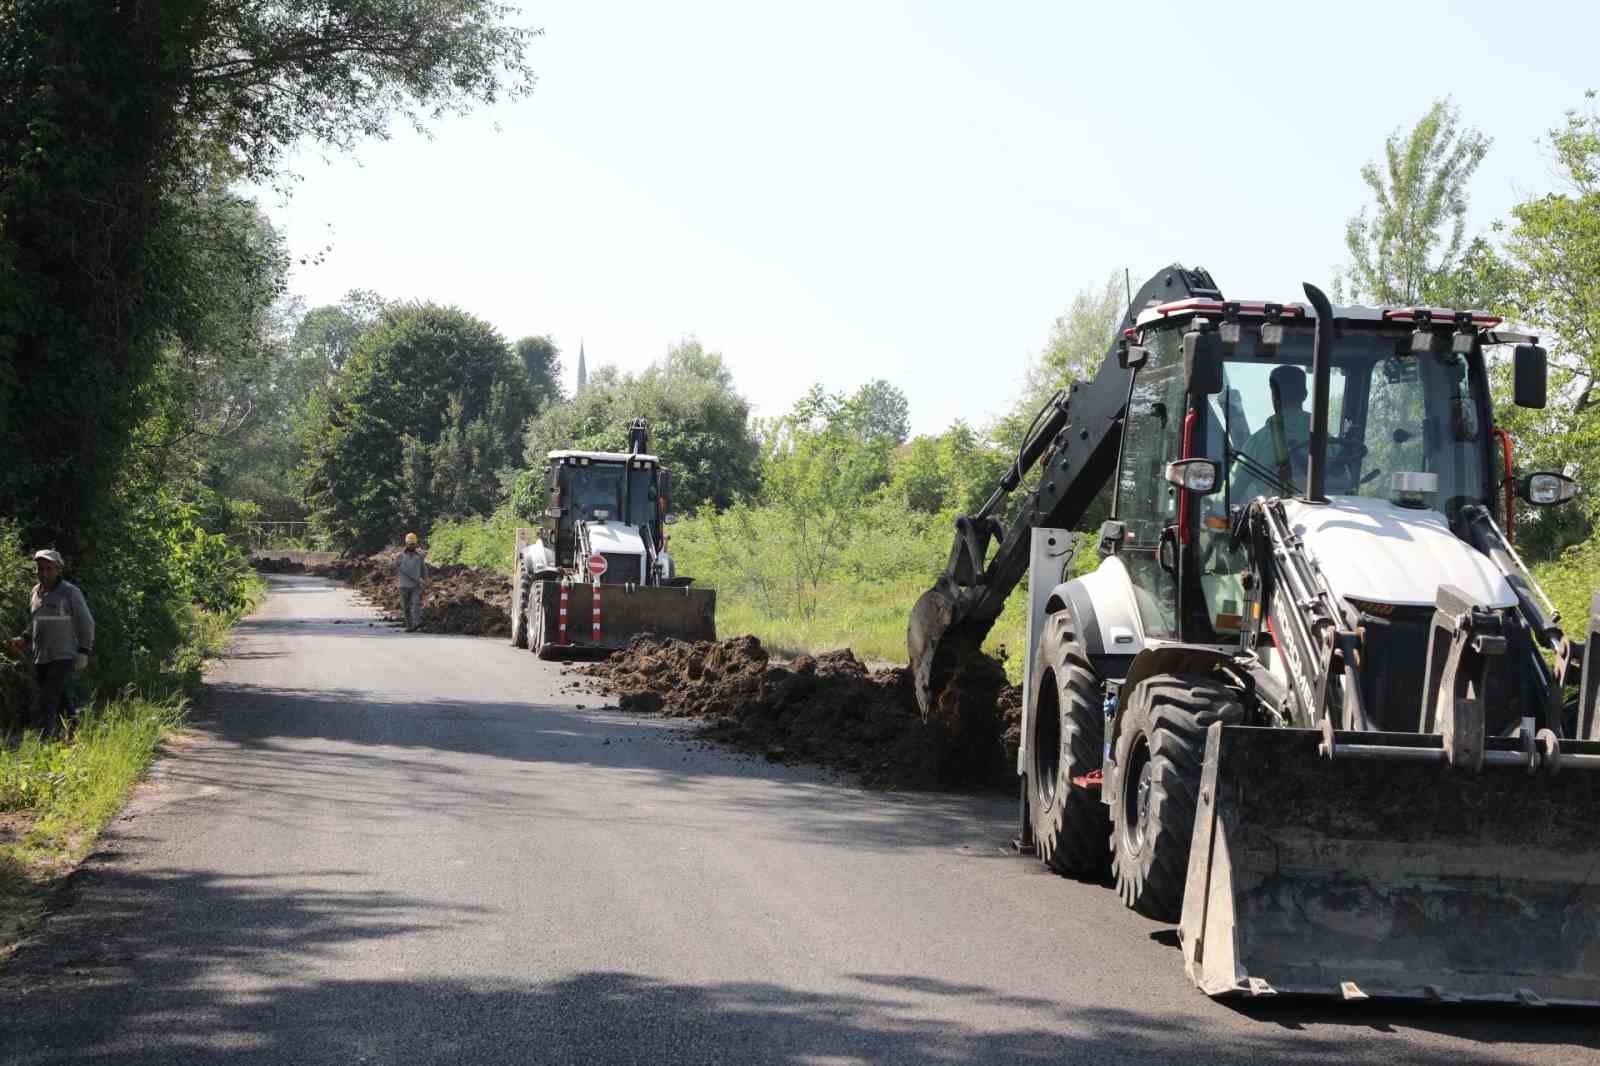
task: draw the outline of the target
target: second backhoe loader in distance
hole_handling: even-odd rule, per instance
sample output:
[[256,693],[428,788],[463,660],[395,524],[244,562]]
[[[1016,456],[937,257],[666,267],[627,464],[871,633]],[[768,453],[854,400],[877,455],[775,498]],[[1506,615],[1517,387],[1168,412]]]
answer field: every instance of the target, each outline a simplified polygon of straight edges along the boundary
[[694,579],[679,575],[667,547],[666,524],[670,479],[657,456],[649,452],[649,428],[642,418],[629,424],[627,452],[564,450],[548,452],[547,504],[536,537],[518,528],[514,550],[511,617],[512,643],[548,660],[603,654],[626,647],[633,638],[644,634],[690,641],[715,640],[715,590],[690,587]]
[[[1148,917],[1177,923],[1189,976],[1209,995],[1315,994],[1572,1005],[1600,1005],[1600,595],[1573,640],[1513,550],[1513,492],[1539,507],[1569,500],[1578,488],[1560,473],[1534,473],[1513,484],[1511,442],[1493,421],[1484,348],[1508,346],[1518,406],[1544,406],[1546,352],[1487,313],[1426,308],[1337,308],[1309,284],[1305,303],[1228,301],[1206,272],[1172,265],[1141,288],[1094,382],[1070,384],[1042,409],[1017,461],[980,513],[960,519],[947,573],[915,605],[907,640],[923,712],[939,707],[1015,587],[1029,577],[1029,645],[1019,766],[1022,844],[1061,874],[1114,880],[1125,903]],[[1076,579],[1064,571],[1077,521],[1104,488],[1112,494],[1097,569]],[[1008,524],[1000,518],[1005,498],[1037,467],[1038,481]]]

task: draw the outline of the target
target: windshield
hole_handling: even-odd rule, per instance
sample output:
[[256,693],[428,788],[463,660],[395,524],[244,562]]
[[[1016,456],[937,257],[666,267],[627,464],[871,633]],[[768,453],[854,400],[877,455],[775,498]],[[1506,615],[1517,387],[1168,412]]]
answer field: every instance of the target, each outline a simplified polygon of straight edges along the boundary
[[575,515],[582,521],[617,521],[636,526],[650,523],[655,518],[655,469],[630,469],[618,463],[592,463],[571,467],[571,494]]
[[591,463],[573,468],[571,485],[572,503],[575,513],[580,520],[623,520],[623,491],[625,470],[619,465]]
[[[1465,504],[1484,502],[1487,426],[1482,424],[1477,387],[1482,377],[1471,372],[1466,356],[1450,353],[1412,354],[1410,329],[1347,329],[1335,339],[1330,372],[1326,493],[1336,495],[1389,498],[1396,471],[1436,473],[1439,488],[1430,505],[1455,521]],[[1217,461],[1225,472],[1222,490],[1199,499],[1199,582],[1213,630],[1219,639],[1239,633],[1245,594],[1240,578],[1247,565],[1242,546],[1231,544],[1232,511],[1259,495],[1288,496],[1305,492],[1309,449],[1313,328],[1288,326],[1278,349],[1258,349],[1258,331],[1244,327],[1239,342],[1225,355],[1223,392],[1207,398],[1204,430],[1195,437],[1195,452]],[[1173,330],[1156,343],[1179,351],[1182,332]]]
[[[1411,354],[1409,330],[1349,330],[1335,340],[1330,376],[1326,491],[1331,495],[1389,497],[1394,472],[1434,472],[1440,481],[1434,507],[1454,519],[1465,503],[1483,502],[1485,487],[1485,438],[1474,381],[1464,354]],[[1224,365],[1224,392],[1210,398],[1206,453],[1224,464],[1225,482],[1222,503],[1229,510],[1258,495],[1292,495],[1305,491],[1309,452],[1312,329],[1289,329],[1278,351],[1256,352],[1257,331],[1246,328]]]

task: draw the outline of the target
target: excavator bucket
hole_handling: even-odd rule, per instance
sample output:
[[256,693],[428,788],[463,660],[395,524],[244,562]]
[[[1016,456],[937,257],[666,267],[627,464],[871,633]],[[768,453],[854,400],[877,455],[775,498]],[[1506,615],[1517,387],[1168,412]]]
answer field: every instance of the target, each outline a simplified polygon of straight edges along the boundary
[[946,639],[958,614],[958,602],[954,584],[942,576],[933,586],[921,595],[913,607],[907,631],[908,652],[915,694],[925,716],[934,706],[938,695],[955,667],[964,657],[957,646],[960,642],[959,634]]
[[529,635],[546,658],[558,658],[625,648],[634,637],[644,635],[690,641],[715,640],[715,589],[622,585],[599,585],[545,581],[534,583],[543,624]]
[[1482,739],[1470,770],[1446,753],[1446,735],[1222,726],[1219,722],[1208,733],[1180,930],[1188,974],[1209,996],[1291,994],[1590,1006],[1600,1004],[1600,832],[1600,742],[1565,740],[1524,725],[1520,736]]

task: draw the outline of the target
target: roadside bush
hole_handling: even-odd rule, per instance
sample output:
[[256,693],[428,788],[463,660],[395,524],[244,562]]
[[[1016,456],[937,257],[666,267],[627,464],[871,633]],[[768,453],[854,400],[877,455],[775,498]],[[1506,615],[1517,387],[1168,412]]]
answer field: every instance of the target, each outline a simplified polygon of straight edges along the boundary
[[1581,640],[1586,632],[1589,607],[1593,594],[1600,589],[1600,536],[1567,549],[1559,558],[1551,562],[1534,564],[1532,570],[1534,577],[1561,613],[1563,627],[1570,636]]
[[[27,558],[17,526],[12,522],[0,519],[0,638],[9,638],[21,632],[28,621],[28,594],[36,579],[34,567]],[[0,655],[0,727],[14,719],[28,697],[29,671],[27,665],[6,654]]]
[[427,535],[425,545],[428,561],[436,565],[460,564],[507,574],[511,573],[516,527],[531,524],[515,515],[512,505],[506,503],[488,517],[451,518],[436,521]]

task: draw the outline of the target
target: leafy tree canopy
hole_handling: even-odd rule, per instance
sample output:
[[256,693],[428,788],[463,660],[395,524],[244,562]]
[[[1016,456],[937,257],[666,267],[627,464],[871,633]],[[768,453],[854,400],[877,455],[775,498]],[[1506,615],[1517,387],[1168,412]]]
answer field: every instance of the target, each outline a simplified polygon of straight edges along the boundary
[[541,409],[564,398],[561,383],[562,364],[559,349],[551,336],[522,337],[514,346],[515,354],[525,370],[534,394],[536,405]]
[[309,436],[306,484],[315,520],[339,546],[363,552],[377,548],[444,515],[488,514],[500,499],[502,481],[515,462],[523,429],[533,410],[533,392],[504,339],[488,324],[460,310],[429,304],[404,304],[389,308],[361,338],[320,409],[321,417]]
[[[730,373],[721,355],[707,350],[692,337],[676,345],[639,374],[625,374],[608,365],[592,372],[582,393],[541,411],[527,430],[525,460],[535,481],[545,466],[547,452],[562,448],[625,451],[630,420],[641,416],[651,424],[651,448],[673,476],[672,508],[686,512],[709,506],[724,509],[740,496],[753,494],[759,489],[759,450],[751,427],[748,402],[735,391]],[[518,506],[527,511],[537,494],[530,494],[528,477],[518,492]]]
[[1436,101],[1410,131],[1396,130],[1386,139],[1383,160],[1366,164],[1360,173],[1374,200],[1349,220],[1345,236],[1350,263],[1337,291],[1340,297],[1381,305],[1472,306],[1488,302],[1484,293],[1474,291],[1475,272],[1470,261],[1486,252],[1482,240],[1467,241],[1465,231],[1469,181],[1490,147],[1490,140],[1474,128],[1461,128],[1458,109],[1447,99]]
[[1563,470],[1586,486],[1585,507],[1551,508],[1525,515],[1520,524],[1525,550],[1547,558],[1586,536],[1600,513],[1600,390],[1596,389],[1600,376],[1600,114],[1591,105],[1568,113],[1564,125],[1548,134],[1548,146],[1559,173],[1560,188],[1517,204],[1502,229],[1504,244],[1499,276],[1504,295],[1498,309],[1513,321],[1540,334],[1550,353],[1550,402],[1544,410],[1521,410],[1510,405],[1509,366],[1497,366],[1500,397],[1498,416],[1515,437],[1523,469]]

